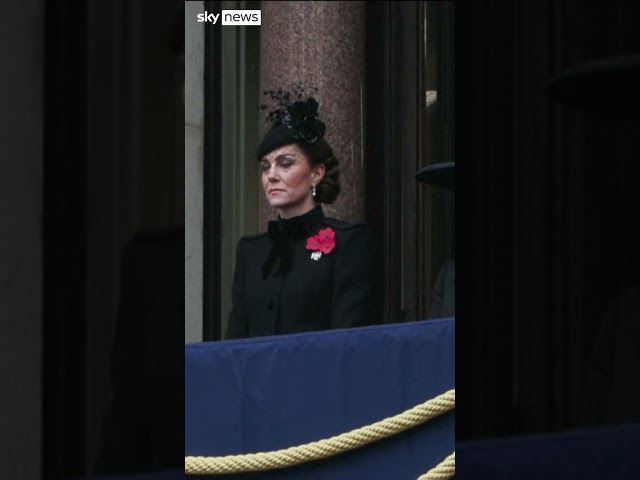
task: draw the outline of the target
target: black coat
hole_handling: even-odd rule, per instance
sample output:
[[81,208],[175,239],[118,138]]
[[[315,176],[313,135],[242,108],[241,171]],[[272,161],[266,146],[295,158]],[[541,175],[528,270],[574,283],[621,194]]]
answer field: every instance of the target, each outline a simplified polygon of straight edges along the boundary
[[455,317],[455,260],[448,260],[441,268],[436,280],[432,295],[432,301],[430,309],[429,318],[433,319]]
[[[232,291],[233,308],[230,314],[226,338],[242,338],[361,326],[377,323],[373,310],[376,265],[377,257],[375,236],[372,228],[362,224],[351,224],[324,216],[320,205],[297,218],[270,222],[268,231],[260,235],[243,237],[237,245],[235,270]],[[317,261],[312,258],[312,251],[306,248],[307,239],[328,226],[335,232],[335,246],[330,253],[323,253]]]
[[103,475],[182,469],[184,453],[184,308],[184,226],[164,233],[138,235],[126,248],[123,264],[121,298],[112,359],[113,394],[103,430],[101,448],[96,466],[96,473]]

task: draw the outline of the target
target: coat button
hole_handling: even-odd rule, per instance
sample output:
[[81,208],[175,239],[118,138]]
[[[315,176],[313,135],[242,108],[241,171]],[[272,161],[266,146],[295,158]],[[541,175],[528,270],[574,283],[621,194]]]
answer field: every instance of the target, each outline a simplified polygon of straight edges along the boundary
[[268,303],[267,304],[267,308],[268,310],[272,310],[273,308],[273,299],[270,299]]

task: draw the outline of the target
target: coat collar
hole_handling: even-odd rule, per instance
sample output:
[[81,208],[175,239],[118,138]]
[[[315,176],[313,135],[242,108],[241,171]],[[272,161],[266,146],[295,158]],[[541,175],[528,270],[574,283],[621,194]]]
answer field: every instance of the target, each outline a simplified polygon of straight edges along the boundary
[[325,218],[321,205],[316,205],[313,209],[299,216],[288,219],[284,219],[280,217],[275,221],[270,221],[268,225],[268,233],[272,241],[272,246],[269,254],[263,266],[263,278],[266,279],[273,268],[276,260],[280,259],[280,273],[286,273],[291,269],[292,261],[292,252],[294,241],[297,239],[305,238],[313,234],[315,229],[322,224]]

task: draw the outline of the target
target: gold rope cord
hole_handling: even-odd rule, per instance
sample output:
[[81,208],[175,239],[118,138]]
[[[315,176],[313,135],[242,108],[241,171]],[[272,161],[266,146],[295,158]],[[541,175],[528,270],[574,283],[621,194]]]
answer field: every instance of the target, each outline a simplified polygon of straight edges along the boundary
[[[337,455],[394,435],[426,422],[455,408],[455,390],[450,390],[438,396],[399,414],[361,428],[326,439],[277,451],[215,457],[199,457],[189,456],[185,457],[185,473],[190,474],[219,474],[261,471],[288,467]],[[455,460],[454,454],[424,475],[428,475],[439,469],[446,473],[452,468],[455,472]],[[427,477],[423,475],[420,479],[442,479],[451,477],[439,476]]]
[[455,473],[455,452],[454,452],[445,459],[445,460],[430,470],[426,473],[420,476],[417,480],[447,480],[454,477]]

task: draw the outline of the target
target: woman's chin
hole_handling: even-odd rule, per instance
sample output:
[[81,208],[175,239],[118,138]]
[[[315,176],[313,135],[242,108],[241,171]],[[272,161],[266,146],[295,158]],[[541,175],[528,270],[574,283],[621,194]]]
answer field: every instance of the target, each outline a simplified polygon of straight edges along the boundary
[[271,207],[275,209],[278,209],[287,208],[288,204],[287,202],[280,201],[274,200],[276,201],[271,201],[269,202]]

